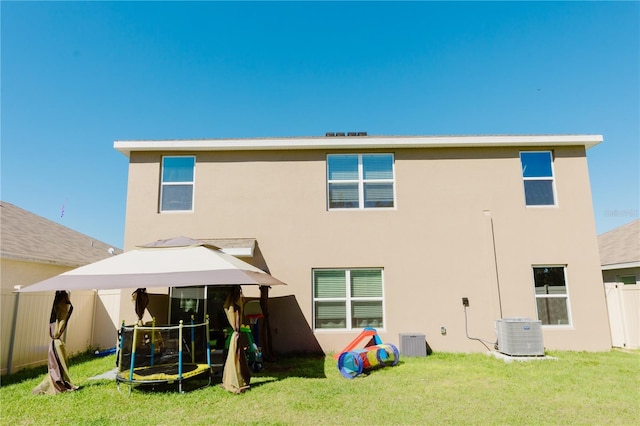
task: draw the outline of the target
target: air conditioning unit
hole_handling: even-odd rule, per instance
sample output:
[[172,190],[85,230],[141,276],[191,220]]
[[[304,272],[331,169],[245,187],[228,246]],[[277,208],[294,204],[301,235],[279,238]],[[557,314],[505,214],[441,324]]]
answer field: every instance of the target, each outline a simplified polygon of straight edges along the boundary
[[425,334],[400,333],[400,353],[404,356],[412,357],[413,356],[427,356],[426,341]]
[[495,329],[497,340],[497,347],[498,351],[504,354],[512,356],[544,356],[544,350],[541,321],[527,318],[504,318],[495,321]]

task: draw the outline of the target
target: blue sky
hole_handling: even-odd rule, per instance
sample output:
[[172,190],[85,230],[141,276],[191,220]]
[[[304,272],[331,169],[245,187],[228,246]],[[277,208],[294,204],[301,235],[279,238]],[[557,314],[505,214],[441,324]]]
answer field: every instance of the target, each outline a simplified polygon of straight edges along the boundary
[[287,136],[317,136],[329,131],[365,131],[375,135],[529,134],[603,134],[605,142],[587,151],[598,234],[640,217],[640,2],[407,2],[281,2],[191,2],[1,2],[1,138],[1,199],[118,247],[123,245],[128,159],[113,149],[113,140]]

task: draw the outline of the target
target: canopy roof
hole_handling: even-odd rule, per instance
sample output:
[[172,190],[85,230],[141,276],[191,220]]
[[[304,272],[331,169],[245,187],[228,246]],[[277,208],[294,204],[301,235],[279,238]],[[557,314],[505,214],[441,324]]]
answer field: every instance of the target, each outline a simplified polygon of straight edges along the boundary
[[285,284],[258,268],[221,251],[216,247],[203,242],[185,237],[176,237],[139,246],[132,250],[64,273],[21,289],[20,292],[29,292],[63,290],[111,289],[128,288],[174,287],[202,285],[255,285],[268,286]]

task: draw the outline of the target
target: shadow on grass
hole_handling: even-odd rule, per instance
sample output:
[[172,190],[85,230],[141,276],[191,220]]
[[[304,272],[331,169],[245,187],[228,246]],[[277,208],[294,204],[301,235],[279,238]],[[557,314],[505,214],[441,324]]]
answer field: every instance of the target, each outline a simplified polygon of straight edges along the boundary
[[40,377],[48,373],[48,369],[46,365],[42,366],[24,369],[12,374],[7,375],[3,375],[1,379],[1,386],[6,386],[16,384],[25,381]]
[[[121,394],[126,395],[130,395],[132,392],[146,394],[169,393],[174,394],[179,392],[180,388],[176,380],[174,382],[147,384],[136,384],[131,387],[128,383],[121,383],[116,386]],[[182,383],[182,393],[189,393],[206,388],[210,386],[214,386],[213,382],[209,383],[207,379],[185,379]]]
[[[48,369],[47,365],[42,365],[36,367],[26,368],[9,375],[4,375],[1,377],[0,386],[6,386],[16,384],[28,380],[40,377],[48,373]],[[96,359],[94,354],[90,351],[69,357],[67,361],[67,366],[76,366],[83,363],[91,361]]]
[[[258,373],[253,373],[251,387],[257,387],[292,377],[315,378],[326,378],[325,371],[325,356],[317,354],[311,355],[298,355],[281,355],[276,362],[266,362],[262,371]],[[42,377],[48,373],[47,365],[24,369],[12,374],[2,376],[0,386],[7,386],[16,384],[24,381]],[[90,351],[69,358],[67,362],[70,367],[75,367],[84,363],[96,360],[95,355]],[[88,388],[104,386],[106,381],[102,380],[93,381],[89,380],[82,384],[82,388]],[[163,390],[161,386],[156,386],[155,392],[160,391],[175,391],[176,386],[172,385]],[[219,382],[214,379],[211,386],[215,386]],[[196,389],[187,389],[191,391]]]
[[254,373],[254,377],[274,378],[276,380],[280,380],[293,377],[316,378],[326,378],[325,370],[325,355],[291,355],[289,356],[280,356],[276,362],[271,362],[265,363],[264,368],[260,373]]

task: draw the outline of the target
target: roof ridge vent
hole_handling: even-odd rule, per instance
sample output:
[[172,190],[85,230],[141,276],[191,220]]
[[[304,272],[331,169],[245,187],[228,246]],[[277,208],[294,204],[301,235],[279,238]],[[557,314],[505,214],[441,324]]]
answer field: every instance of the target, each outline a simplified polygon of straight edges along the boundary
[[357,137],[368,136],[367,132],[363,132],[362,131],[358,132],[346,132],[348,133],[342,132],[327,132],[325,133],[325,137],[345,137],[343,136],[351,137]]

